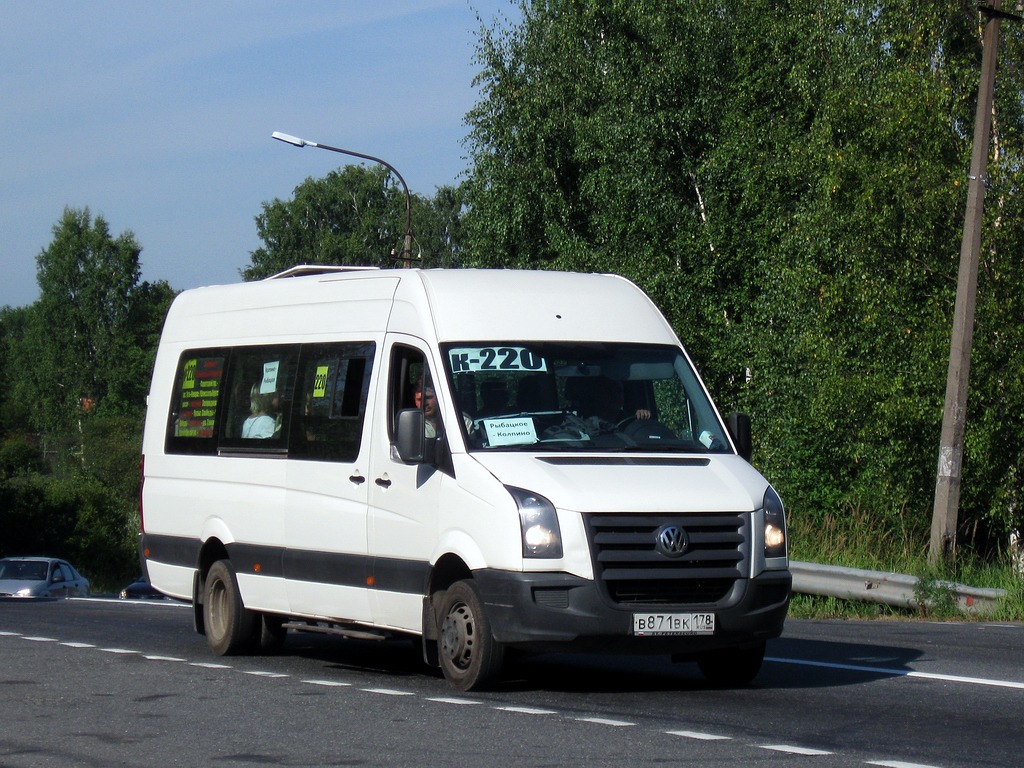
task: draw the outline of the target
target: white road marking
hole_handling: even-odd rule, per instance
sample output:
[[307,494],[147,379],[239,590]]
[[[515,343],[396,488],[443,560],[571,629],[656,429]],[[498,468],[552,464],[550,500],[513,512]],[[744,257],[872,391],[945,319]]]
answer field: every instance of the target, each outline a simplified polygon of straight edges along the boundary
[[351,687],[350,683],[328,680],[317,680],[312,679],[308,680],[302,680],[303,683],[327,687]]
[[477,705],[483,703],[476,700],[456,698],[454,697],[428,697],[427,700],[434,702],[461,705]]
[[392,689],[380,688],[363,688],[359,690],[366,692],[392,696],[410,696],[415,695],[411,692]]
[[582,717],[580,718],[574,718],[579,722],[584,722],[615,727],[623,727],[634,726],[636,723],[625,721],[594,717]]
[[665,733],[692,739],[708,741],[727,740],[731,740],[732,737],[707,733],[684,730],[672,730]]
[[828,751],[789,745],[757,745],[763,749],[786,753],[795,755],[814,756],[824,756],[834,754]]
[[937,766],[913,763],[901,761],[895,761],[882,760],[878,761],[866,761],[867,765],[879,766],[881,768],[938,768]]
[[776,657],[766,657],[764,661],[787,664],[829,668],[894,676],[900,676],[948,682],[952,682],[1024,690],[1024,682],[960,676],[889,668],[795,659],[791,659]]
[[547,715],[558,714],[555,710],[518,706],[497,706],[493,708],[500,711],[504,711],[521,714],[542,715]]

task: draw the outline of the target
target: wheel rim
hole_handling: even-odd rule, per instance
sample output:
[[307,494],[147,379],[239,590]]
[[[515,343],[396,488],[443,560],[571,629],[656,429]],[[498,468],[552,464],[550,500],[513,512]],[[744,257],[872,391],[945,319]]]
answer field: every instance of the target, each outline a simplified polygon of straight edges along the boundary
[[207,628],[214,638],[220,638],[224,636],[226,611],[225,604],[226,598],[226,590],[223,583],[219,580],[215,580],[210,586],[208,597],[209,607],[208,624]]
[[457,669],[464,670],[470,666],[473,656],[475,644],[475,620],[469,606],[461,602],[452,606],[445,618],[441,628],[441,650],[444,657]]

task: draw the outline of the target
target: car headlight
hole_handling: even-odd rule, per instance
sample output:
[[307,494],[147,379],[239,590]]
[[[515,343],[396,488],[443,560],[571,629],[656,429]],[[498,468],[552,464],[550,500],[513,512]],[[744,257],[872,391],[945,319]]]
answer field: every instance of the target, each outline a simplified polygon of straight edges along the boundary
[[765,493],[763,502],[764,516],[764,526],[765,558],[787,557],[787,534],[784,507],[780,497],[774,489],[769,486]]
[[505,486],[518,505],[520,517],[523,556],[527,558],[561,558],[563,553],[557,514],[551,502],[542,496],[519,488]]
[[14,596],[19,597],[29,597],[33,596],[33,592],[32,588],[24,588],[14,593]]

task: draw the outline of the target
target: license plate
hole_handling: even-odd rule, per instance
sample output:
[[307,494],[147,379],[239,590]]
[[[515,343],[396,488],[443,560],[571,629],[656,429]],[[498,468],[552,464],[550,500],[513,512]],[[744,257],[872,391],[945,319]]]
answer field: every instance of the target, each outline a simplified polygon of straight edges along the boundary
[[633,636],[686,635],[698,635],[713,634],[715,629],[715,613],[674,613],[670,614],[660,613],[635,613],[633,617]]

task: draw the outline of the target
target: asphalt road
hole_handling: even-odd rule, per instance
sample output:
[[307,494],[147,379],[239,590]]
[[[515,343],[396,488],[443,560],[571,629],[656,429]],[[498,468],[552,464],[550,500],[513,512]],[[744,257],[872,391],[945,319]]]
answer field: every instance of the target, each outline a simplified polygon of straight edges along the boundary
[[490,767],[699,765],[704,766],[898,767],[1024,766],[1024,624],[788,621],[784,637],[769,644],[769,660],[751,688],[731,690],[710,689],[694,666],[656,658],[550,656],[520,659],[494,691],[469,695],[454,693],[437,673],[422,667],[409,643],[356,641],[293,633],[279,656],[217,658],[192,630],[190,610],[178,604],[90,600],[36,602],[0,600],[0,766],[475,766]]

